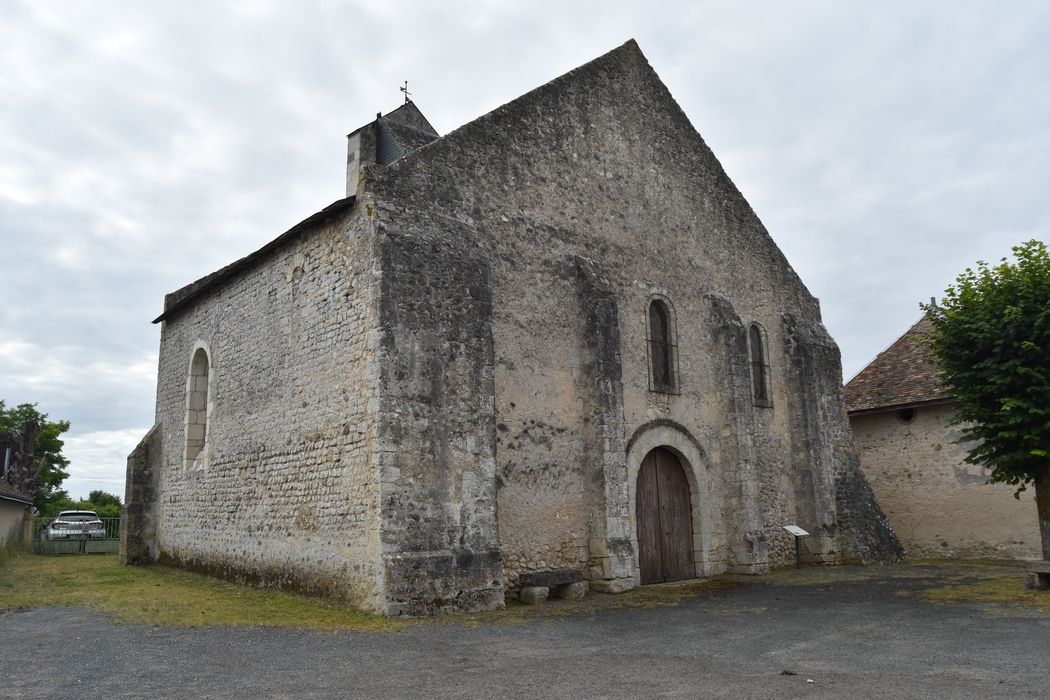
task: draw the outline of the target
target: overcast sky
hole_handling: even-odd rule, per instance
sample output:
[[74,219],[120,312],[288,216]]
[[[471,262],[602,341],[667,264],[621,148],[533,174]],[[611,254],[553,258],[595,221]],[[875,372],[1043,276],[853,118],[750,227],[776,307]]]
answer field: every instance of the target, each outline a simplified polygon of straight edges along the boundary
[[821,301],[826,324],[841,346],[847,380],[920,317],[918,306],[978,259],[997,260],[1022,240],[1048,239],[1050,161],[1050,2],[707,2],[658,3],[488,2],[147,2],[0,0],[0,400],[35,403],[52,417],[71,420],[66,452],[72,461],[67,488],[77,497],[99,487],[122,495],[125,456],[153,422],[159,327],[151,325],[167,293],[261,246],[295,223],[344,195],[345,133],[398,106],[403,79],[439,133],[447,132],[633,37],[811,290]]

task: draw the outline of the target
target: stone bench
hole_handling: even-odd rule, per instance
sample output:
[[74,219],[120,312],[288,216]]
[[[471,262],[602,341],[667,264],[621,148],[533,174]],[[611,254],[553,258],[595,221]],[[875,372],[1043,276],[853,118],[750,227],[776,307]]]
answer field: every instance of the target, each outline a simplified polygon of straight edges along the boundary
[[535,604],[545,602],[552,592],[560,598],[565,599],[580,599],[586,594],[586,585],[581,572],[574,570],[548,570],[524,573],[519,577],[520,591],[519,598],[522,603]]
[[1029,560],[1025,562],[1025,568],[1027,572],[1026,583],[1027,588],[1033,590],[1046,590],[1050,589],[1050,560]]

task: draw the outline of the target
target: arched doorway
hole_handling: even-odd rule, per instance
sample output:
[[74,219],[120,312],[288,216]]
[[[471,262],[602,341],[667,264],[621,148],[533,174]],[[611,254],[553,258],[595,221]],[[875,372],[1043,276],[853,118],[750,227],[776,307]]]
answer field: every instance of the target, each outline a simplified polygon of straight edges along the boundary
[[649,452],[642,461],[637,480],[636,514],[639,562],[641,583],[646,584],[695,578],[690,491],[686,476],[678,457],[665,448],[657,447]]

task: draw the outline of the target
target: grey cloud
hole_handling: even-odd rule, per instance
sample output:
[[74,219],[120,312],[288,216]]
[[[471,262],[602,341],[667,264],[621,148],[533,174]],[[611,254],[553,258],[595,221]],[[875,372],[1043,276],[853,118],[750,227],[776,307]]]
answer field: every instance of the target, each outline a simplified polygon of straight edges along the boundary
[[1050,150],[1050,50],[1045,47],[1050,11],[1037,2],[1011,3],[1009,11],[984,3],[878,3],[680,2],[646,7],[624,3],[334,3],[154,4],[115,2],[5,4],[0,11],[0,236],[7,266],[0,283],[0,399],[37,401],[54,416],[72,418],[77,452],[95,480],[119,478],[123,465],[99,466],[152,421],[157,329],[149,324],[166,293],[254,249],[343,194],[344,134],[397,105],[403,79],[439,130],[445,133],[633,36],[814,294],[821,298],[827,325],[842,347],[846,374],[850,376],[918,318],[918,305],[978,258],[997,259],[1024,238],[1046,238]]

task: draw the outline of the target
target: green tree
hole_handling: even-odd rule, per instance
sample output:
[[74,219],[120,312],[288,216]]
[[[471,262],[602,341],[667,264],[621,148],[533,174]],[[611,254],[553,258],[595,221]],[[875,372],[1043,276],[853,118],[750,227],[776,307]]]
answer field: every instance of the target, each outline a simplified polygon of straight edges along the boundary
[[967,268],[946,291],[939,304],[922,305],[932,320],[933,330],[928,342],[939,363],[943,380],[951,386],[958,403],[953,421],[962,427],[963,439],[976,441],[965,461],[987,467],[992,471],[990,481],[1018,486],[1017,496],[1030,484],[1034,484],[1044,559],[1050,559],[1050,256],[1044,243],[1033,240],[1013,248],[1015,263],[1003,258],[998,266],[979,261],[976,270]]
[[70,429],[69,421],[50,421],[47,414],[41,413],[35,404],[24,403],[8,409],[4,401],[0,399],[0,431],[20,436],[29,426],[36,424],[40,429],[36,437],[35,457],[39,462],[39,471],[36,478],[38,485],[34,498],[34,504],[41,513],[49,513],[57,503],[68,499],[68,493],[61,489],[61,484],[69,476],[65,469],[70,463],[62,454],[63,442],[61,435]]
[[94,490],[89,493],[87,501],[80,502],[88,509],[94,510],[101,517],[120,517],[122,509],[122,503],[120,497],[101,490]]

